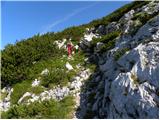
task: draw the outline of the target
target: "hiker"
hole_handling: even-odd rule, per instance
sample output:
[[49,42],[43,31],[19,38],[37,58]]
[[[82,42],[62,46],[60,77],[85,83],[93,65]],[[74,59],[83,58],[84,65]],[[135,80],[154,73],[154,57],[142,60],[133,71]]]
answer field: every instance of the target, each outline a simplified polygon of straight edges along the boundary
[[72,44],[70,40],[67,45],[68,57],[71,57],[72,51]]

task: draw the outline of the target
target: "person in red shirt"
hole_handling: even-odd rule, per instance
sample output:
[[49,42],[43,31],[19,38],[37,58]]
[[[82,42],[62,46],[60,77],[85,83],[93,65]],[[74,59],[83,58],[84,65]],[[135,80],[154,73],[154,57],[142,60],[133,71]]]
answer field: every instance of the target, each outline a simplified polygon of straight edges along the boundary
[[72,43],[70,41],[67,45],[68,57],[71,57],[72,51]]

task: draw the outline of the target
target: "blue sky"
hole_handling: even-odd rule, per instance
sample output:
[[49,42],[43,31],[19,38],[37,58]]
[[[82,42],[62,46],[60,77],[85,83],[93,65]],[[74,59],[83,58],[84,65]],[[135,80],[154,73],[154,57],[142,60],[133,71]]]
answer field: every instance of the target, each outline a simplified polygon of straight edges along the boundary
[[86,1],[80,2],[72,1],[55,2],[51,1],[46,2],[42,1],[41,2],[35,1],[18,2],[14,1],[14,2],[9,1],[4,2],[4,0],[1,4],[1,11],[2,9],[1,16],[2,31],[1,44],[1,48],[3,49],[5,45],[9,43],[14,44],[16,40],[20,40],[28,38],[38,33],[42,33],[54,31],[55,32],[60,31],[66,28],[74,25],[78,25],[87,23],[95,19],[103,17],[120,7],[130,2],[128,1],[118,1],[114,2],[110,1],[92,2]]

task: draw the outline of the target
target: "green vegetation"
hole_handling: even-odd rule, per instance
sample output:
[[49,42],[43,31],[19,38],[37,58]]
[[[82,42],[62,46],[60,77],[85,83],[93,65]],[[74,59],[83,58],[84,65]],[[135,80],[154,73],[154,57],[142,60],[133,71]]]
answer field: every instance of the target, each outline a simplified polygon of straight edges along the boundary
[[135,24],[134,28],[131,33],[132,36],[136,34],[135,33],[139,30],[139,28],[142,26],[151,19],[157,15],[158,15],[158,12],[153,14],[149,14],[145,12],[143,12],[135,14],[135,16],[131,19],[134,20],[135,23],[134,26]]
[[76,27],[74,26],[66,29],[61,32],[56,33],[55,35],[56,39],[60,39],[64,38],[69,39],[71,38],[72,40],[72,42],[73,40],[75,44],[79,42],[81,38],[81,36],[82,38],[85,31],[85,28],[87,28],[83,25],[79,26]]
[[96,46],[96,45],[98,42],[107,43],[111,40],[112,40],[119,36],[121,32],[119,31],[115,31],[113,32],[112,32],[106,35],[101,37],[102,38],[94,38],[91,44],[94,46]]
[[54,85],[65,84],[68,82],[67,76],[66,72],[62,69],[53,69],[47,76],[43,76],[41,85],[46,86],[44,87],[49,87],[49,85],[54,86]]
[[44,91],[44,88],[41,86],[34,86],[36,87],[33,87],[27,91],[30,92],[31,92],[35,94],[39,94]]
[[153,14],[149,14],[145,12],[140,12],[142,13],[138,13],[131,19],[134,20],[138,20],[136,19],[140,20],[143,25],[149,20],[155,16],[159,14],[157,13]]
[[73,97],[69,96],[67,97],[66,97],[62,100],[58,102],[59,101],[52,100],[48,101],[44,101],[40,103],[38,102],[31,103],[30,105],[22,105],[14,106],[7,111],[8,112],[3,112],[1,117],[7,119],[16,119],[20,118],[31,119],[50,119],[63,119],[63,118],[67,119],[72,118],[72,113],[74,109],[73,107],[75,103]]
[[10,84],[8,85],[11,85],[20,82],[27,79],[32,79],[28,77],[28,72],[30,71],[30,67],[33,66],[33,62],[38,61],[45,60],[51,57],[57,57],[57,56],[62,54],[63,50],[58,50],[54,44],[53,46],[53,41],[52,41],[54,33],[49,33],[48,34],[42,35],[43,36],[37,35],[35,36],[26,40],[25,40],[18,42],[14,45],[10,45],[6,46],[4,50],[2,52],[2,86]]
[[72,38],[74,42],[74,44],[78,43],[80,39],[83,35],[85,28],[80,26],[78,27],[74,27],[68,28],[61,32],[55,33],[57,34],[52,33],[48,33],[43,35],[39,35],[39,34],[25,40],[21,40],[21,41],[16,43],[15,45],[10,45],[12,44],[7,45],[3,51],[2,49],[2,87],[9,84],[10,85],[12,85],[27,79],[33,79],[34,73],[32,76],[28,75],[32,71],[31,67],[34,68],[34,62],[38,62],[39,63],[52,58],[52,59],[56,59],[58,57],[60,58],[63,54],[67,54],[66,53],[63,49],[59,50],[53,43],[55,40],[59,40],[65,38]]
[[[65,85],[70,81],[72,77],[76,75],[79,70],[76,67],[77,64],[83,64],[84,56],[84,54],[80,52],[81,53],[74,54],[74,59],[69,61],[69,63],[73,66],[74,70],[68,71],[67,70],[65,67],[66,62],[68,61],[67,57],[62,59],[56,59],[50,60],[47,62],[45,62],[45,67],[43,65],[43,69],[44,68],[48,68],[50,72],[49,73],[47,76],[41,76],[42,81],[41,85],[45,86],[46,87],[50,87],[50,88],[56,85],[60,85],[64,86]],[[39,67],[35,67],[38,69],[39,69]]]
[[129,51],[129,48],[122,48],[124,49],[117,50],[115,54],[114,53],[114,58],[116,61],[128,51]]
[[28,81],[24,81],[20,83],[15,84],[13,87],[14,90],[12,94],[11,95],[11,102],[12,104],[16,104],[20,98],[21,96],[22,98],[22,95],[30,89],[31,89],[31,81],[27,80]]
[[114,39],[110,41],[103,46],[102,47],[100,50],[100,53],[103,53],[113,48],[114,48],[116,41],[116,39]]
[[88,68],[92,71],[90,72],[94,72],[96,69],[96,65],[94,64],[88,64],[87,63],[86,68]]
[[0,95],[0,100],[3,100],[6,96],[7,98],[7,93],[6,92],[4,93],[1,92]]
[[113,12],[107,16],[100,19],[95,20],[91,22],[88,24],[87,23],[87,27],[94,27],[92,26],[98,27],[100,25],[106,25],[111,22],[116,21],[118,21],[124,14],[128,12],[132,9],[134,10],[142,6],[144,6],[144,5],[149,3],[149,1],[137,1],[130,3],[126,5],[125,5],[122,7]]
[[40,86],[38,86],[32,87],[31,85],[32,81],[30,80],[25,80],[27,81],[23,81],[14,85],[13,88],[14,90],[12,94],[11,95],[11,103],[13,104],[17,104],[17,103],[20,98],[21,97],[22,97],[24,93],[29,92],[36,94],[38,94],[44,91],[44,88]]
[[113,32],[108,34],[104,36],[101,37],[103,38],[94,38],[92,44],[91,42],[92,46],[96,46],[97,42],[101,42],[105,44],[101,47],[99,52],[101,53],[105,52],[110,49],[111,49],[115,46],[116,38],[117,37],[122,33],[119,31],[115,31]]

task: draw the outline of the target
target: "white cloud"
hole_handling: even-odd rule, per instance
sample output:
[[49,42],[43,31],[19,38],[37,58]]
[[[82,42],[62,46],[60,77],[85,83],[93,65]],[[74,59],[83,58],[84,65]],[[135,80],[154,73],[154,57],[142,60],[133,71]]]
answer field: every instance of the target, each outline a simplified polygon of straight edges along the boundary
[[72,17],[83,11],[96,5],[98,3],[93,3],[93,4],[80,8],[74,11],[63,18],[56,21],[55,21],[49,25],[47,26],[46,27],[43,31],[43,32],[40,33],[43,34],[47,32],[53,28],[55,26],[68,20]]

